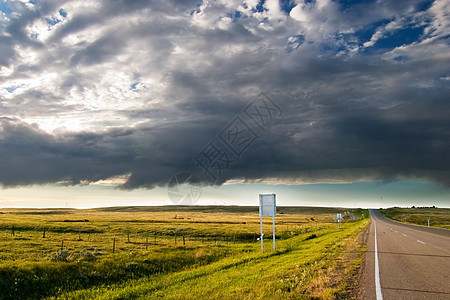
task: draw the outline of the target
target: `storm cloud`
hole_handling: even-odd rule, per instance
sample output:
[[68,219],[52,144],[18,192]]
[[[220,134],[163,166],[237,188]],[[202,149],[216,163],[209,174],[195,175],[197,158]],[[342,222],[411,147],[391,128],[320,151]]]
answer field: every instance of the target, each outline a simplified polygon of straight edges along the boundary
[[6,187],[47,183],[82,184],[123,176],[120,187],[128,189],[166,185],[179,172],[190,172],[207,185],[237,182],[299,183],[418,180],[450,186],[450,85],[449,8],[445,1],[393,1],[358,3],[347,1],[268,1],[88,1],[5,2],[0,13],[0,184]]

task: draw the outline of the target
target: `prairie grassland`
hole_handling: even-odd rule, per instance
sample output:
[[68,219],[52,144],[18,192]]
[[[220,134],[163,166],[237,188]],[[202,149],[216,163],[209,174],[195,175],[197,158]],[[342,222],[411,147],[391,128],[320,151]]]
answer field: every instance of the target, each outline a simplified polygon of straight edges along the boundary
[[407,223],[425,226],[429,225],[427,219],[430,218],[430,227],[436,227],[441,228],[450,229],[450,208],[437,208],[425,207],[407,208],[403,208],[393,207],[395,208],[381,209],[379,210],[381,213],[390,218],[397,221]]
[[[276,223],[277,252],[271,251],[272,218],[264,218],[265,252],[260,253],[258,208],[253,207],[127,207],[83,210],[67,209],[1,209],[0,219],[0,299],[39,299],[45,297],[55,297],[59,299],[121,299],[140,298],[145,299],[161,296],[167,298],[281,298],[334,298],[340,295],[349,295],[352,288],[349,284],[360,262],[363,249],[357,236],[368,225],[369,219],[353,222],[345,222],[339,231],[332,219],[336,212],[344,212],[341,208],[278,208]],[[361,216],[362,210],[354,210],[355,215]]]

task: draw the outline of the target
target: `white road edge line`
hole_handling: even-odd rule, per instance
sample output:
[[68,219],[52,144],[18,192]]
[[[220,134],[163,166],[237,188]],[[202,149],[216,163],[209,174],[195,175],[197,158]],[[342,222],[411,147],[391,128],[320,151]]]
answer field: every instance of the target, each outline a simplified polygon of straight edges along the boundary
[[427,244],[425,242],[418,240],[416,241],[422,244]]
[[383,298],[381,290],[380,277],[378,258],[377,238],[376,225],[375,221],[374,223],[375,231],[375,281],[376,295],[376,299],[378,300],[382,300]]

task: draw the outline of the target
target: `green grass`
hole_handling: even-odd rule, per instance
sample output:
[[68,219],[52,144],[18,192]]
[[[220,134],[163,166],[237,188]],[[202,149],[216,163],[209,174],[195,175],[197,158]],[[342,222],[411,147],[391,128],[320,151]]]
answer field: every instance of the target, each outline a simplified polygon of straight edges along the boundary
[[[264,254],[260,252],[260,243],[254,239],[259,235],[259,216],[255,207],[180,207],[158,207],[135,208],[130,207],[87,210],[2,210],[0,216],[0,299],[39,299],[43,297],[62,299],[142,299],[161,297],[172,299],[187,298],[273,298],[277,299],[304,298],[334,299],[348,296],[353,287],[351,281],[360,264],[363,250],[358,235],[368,225],[369,219],[352,222],[347,220],[339,231],[331,218],[343,209],[305,208],[279,208],[277,219],[277,252],[271,252],[271,218],[264,218],[264,231],[266,235]],[[354,210],[353,214],[361,216],[361,210]],[[117,242],[113,253],[113,239]],[[45,227],[46,237],[42,238]],[[65,247],[61,251],[62,240]]]
[[397,221],[412,224],[418,225],[427,226],[428,224],[427,218],[430,218],[430,226],[440,228],[450,229],[450,208],[433,208],[427,207],[407,208],[403,208],[393,207],[395,208],[382,209],[378,210],[387,217]]
[[[179,299],[201,299],[222,298],[229,299],[233,298],[244,299],[299,299],[326,298],[333,299],[347,296],[353,287],[346,284],[359,266],[361,259],[362,248],[355,247],[357,234],[367,226],[368,220],[350,224],[344,224],[342,229],[338,231],[332,227],[316,230],[317,237],[313,239],[308,239],[308,233],[298,235],[279,243],[280,249],[276,252],[267,251],[263,255],[257,251],[246,254],[235,255],[205,266],[164,275],[151,276],[121,284],[106,286],[102,288],[94,288],[62,295],[58,299],[147,299],[152,298]],[[340,268],[341,258],[351,254],[358,258],[351,261],[348,266],[344,266],[345,272],[333,273]],[[265,246],[270,249],[270,242]]]

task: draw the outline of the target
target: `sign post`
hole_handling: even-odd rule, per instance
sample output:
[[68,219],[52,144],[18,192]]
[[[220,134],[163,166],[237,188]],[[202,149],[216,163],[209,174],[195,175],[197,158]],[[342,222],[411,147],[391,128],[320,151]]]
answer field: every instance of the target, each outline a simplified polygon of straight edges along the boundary
[[430,217],[427,218],[428,226],[429,228],[430,226]]
[[340,222],[341,224],[343,217],[342,219],[342,214],[340,213],[338,213],[336,217],[333,217],[333,219],[337,221],[338,225],[338,229],[340,229]]
[[276,194],[260,194],[259,197],[259,211],[260,217],[261,235],[260,240],[261,238],[261,250],[263,253],[263,226],[262,217],[265,216],[272,216],[273,226],[273,251],[275,251],[275,227],[276,205]]

